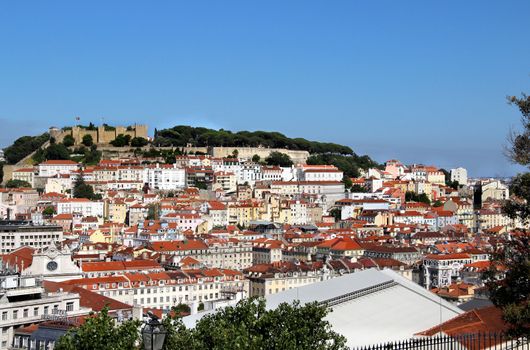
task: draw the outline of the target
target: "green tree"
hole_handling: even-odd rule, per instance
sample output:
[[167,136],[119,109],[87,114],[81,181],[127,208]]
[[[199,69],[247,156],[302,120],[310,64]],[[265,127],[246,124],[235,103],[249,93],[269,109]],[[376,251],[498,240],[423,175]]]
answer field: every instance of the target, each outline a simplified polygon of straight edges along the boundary
[[306,162],[310,165],[333,165],[343,172],[347,176],[351,178],[356,178],[360,176],[360,172],[359,169],[378,168],[382,168],[382,165],[375,162],[367,156],[359,156],[355,154],[349,155],[342,155],[326,153],[327,154],[314,154],[309,157]]
[[270,148],[280,148],[296,150],[304,150],[312,153],[353,155],[354,153],[350,147],[336,144],[311,141],[306,140],[302,138],[289,138],[278,132],[257,131],[253,132],[245,131],[233,132],[221,129],[216,130],[200,127],[193,127],[181,125],[168,129],[156,130],[154,144],[158,146],[171,146],[184,147],[188,144],[195,146],[204,146],[245,147],[256,147],[260,146]]
[[437,200],[431,205],[434,207],[440,207],[444,205],[444,203],[442,201],[438,200]]
[[92,136],[89,134],[87,134],[83,136],[82,140],[82,144],[88,147],[92,146],[94,142]]
[[327,308],[316,303],[301,305],[297,301],[292,304],[283,303],[273,310],[267,310],[263,299],[250,298],[240,302],[234,307],[227,307],[215,313],[203,316],[197,323],[191,334],[183,334],[191,342],[187,349],[237,349],[290,350],[301,349],[332,350],[346,349],[345,338],[332,330],[329,322],[324,319],[329,312]]
[[97,194],[95,194],[93,189],[92,186],[86,183],[83,178],[83,174],[81,173],[77,178],[74,184],[73,191],[73,197],[76,198],[85,198],[91,200],[96,200],[101,199],[101,195]]
[[196,188],[203,190],[207,190],[208,188],[208,184],[203,181],[195,180],[195,184],[194,184]]
[[40,148],[35,151],[31,158],[34,164],[38,164],[43,162],[46,160],[45,155],[45,150],[41,148]]
[[109,143],[115,147],[121,147],[128,146],[130,142],[131,138],[130,135],[119,134],[114,140]]
[[31,184],[30,184],[27,182],[22,180],[12,179],[8,181],[7,181],[5,185],[6,188],[31,188]]
[[148,209],[147,220],[158,220],[159,218],[159,211],[160,209],[158,203],[152,203],[148,205]]
[[63,143],[64,146],[69,147],[73,146],[75,144],[75,140],[73,136],[71,135],[66,135],[63,139],[62,143]]
[[199,311],[203,311],[205,307],[204,303],[200,302],[197,309]]
[[137,345],[140,340],[140,322],[136,320],[128,320],[118,325],[113,318],[109,316],[107,306],[100,313],[91,315],[93,317],[88,317],[82,325],[68,332],[58,340],[53,349],[60,350],[111,350],[138,349]]
[[52,206],[47,206],[42,212],[43,215],[49,217],[54,215],[55,213],[55,208]]
[[428,194],[422,193],[423,194],[418,194],[412,191],[407,191],[405,194],[405,198],[406,202],[410,202],[411,201],[416,202],[420,202],[425,203],[430,205],[431,202],[427,195]]
[[365,187],[358,184],[353,184],[351,188],[351,192],[360,193],[365,193],[369,191],[365,188]]
[[44,143],[50,139],[49,133],[45,133],[39,136],[24,136],[17,139],[12,145],[8,147],[4,150],[4,154],[8,164],[14,164],[18,162],[27,156],[41,147]]
[[[508,333],[514,337],[523,336],[530,336],[530,237],[527,232],[521,236],[505,242],[502,246],[497,247],[496,251],[491,255],[490,262],[490,268],[485,272],[483,277],[490,294],[490,299],[494,304],[502,309],[504,319],[510,326]],[[504,274],[504,278],[500,279],[498,278]]]
[[[519,235],[513,235],[511,239],[498,246],[492,255],[490,267],[484,276],[493,303],[503,311],[503,318],[510,326],[509,333],[513,336],[530,335],[530,231],[522,230]],[[509,102],[517,107],[522,115],[522,130],[514,131],[509,137],[509,145],[506,150],[507,157],[515,163],[530,168],[530,97],[524,94],[520,98],[513,96],[508,98]],[[530,220],[530,172],[517,175],[513,180],[511,186],[512,197],[504,202],[503,212],[512,219],[516,219],[526,225]],[[504,279],[498,277],[504,274]]]
[[266,164],[269,165],[284,167],[290,167],[294,164],[293,163],[291,159],[287,154],[279,152],[271,152],[267,158],[265,160]]
[[139,137],[135,137],[130,140],[130,145],[133,147],[143,147],[147,145],[148,143],[148,142],[145,138]]
[[[326,350],[338,350],[347,349],[345,338],[332,330],[329,322],[324,319],[329,311],[325,306],[320,306],[316,303],[301,305],[297,302],[290,304],[284,303],[272,310],[266,310],[264,299],[251,298],[239,302],[236,306],[224,308],[212,314],[206,315],[198,321],[194,328],[189,329],[184,326],[177,307],[173,308],[171,313],[163,319],[162,323],[167,331],[164,349],[169,350],[178,349],[201,350],[241,349],[258,350],[294,350],[303,349]],[[140,342],[140,321],[126,321],[119,325],[109,316],[107,307],[98,314],[86,319],[85,323],[62,336],[55,345],[55,349],[60,350],[86,349],[105,350],[137,349]]]
[[252,157],[252,162],[259,163],[261,158],[260,157],[258,154],[254,154]]
[[175,314],[180,316],[182,314],[190,314],[191,310],[191,309],[188,305],[183,303],[179,303],[179,304],[173,307],[172,310]]
[[346,189],[350,189],[351,188],[353,184],[351,178],[346,175],[344,175],[342,180],[344,184]]
[[458,190],[459,186],[459,182],[457,181],[448,181],[447,180],[446,185],[456,190]]
[[333,217],[335,217],[334,218],[336,222],[341,220],[341,209],[339,208],[331,208],[333,209],[329,210],[329,215]]
[[101,159],[102,155],[102,152],[97,150],[97,145],[93,144],[88,151],[85,152],[85,156],[83,160],[83,163],[87,165],[94,165],[99,163]]
[[66,160],[70,159],[70,152],[67,147],[63,144],[59,143],[54,143],[56,144],[52,144],[46,148],[44,152],[44,156],[46,160]]

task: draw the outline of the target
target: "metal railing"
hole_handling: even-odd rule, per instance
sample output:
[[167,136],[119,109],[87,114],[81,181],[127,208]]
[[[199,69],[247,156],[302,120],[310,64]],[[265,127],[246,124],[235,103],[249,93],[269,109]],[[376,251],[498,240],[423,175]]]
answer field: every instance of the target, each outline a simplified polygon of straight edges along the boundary
[[390,342],[360,347],[355,347],[350,350],[484,350],[488,349],[501,350],[530,350],[530,346],[529,337],[513,338],[501,333],[478,333],[474,334],[468,334],[453,336],[443,335],[439,335],[431,337],[414,338],[402,341]]

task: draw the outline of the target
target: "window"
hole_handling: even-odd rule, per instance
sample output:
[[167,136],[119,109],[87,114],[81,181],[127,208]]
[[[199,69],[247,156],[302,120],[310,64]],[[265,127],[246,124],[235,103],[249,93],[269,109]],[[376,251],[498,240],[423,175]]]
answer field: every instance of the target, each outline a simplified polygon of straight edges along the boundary
[[40,308],[36,307],[33,309],[33,314],[34,316],[38,316],[38,313],[39,309]]
[[45,306],[44,309],[44,315],[48,315],[49,311],[49,306]]
[[74,302],[67,302],[66,305],[66,311],[73,311],[74,309]]
[[2,313],[2,320],[7,320],[7,312],[5,311],[3,312]]
[[26,318],[29,316],[29,308],[28,310],[27,308],[23,310],[23,317]]
[[18,317],[18,310],[14,310],[13,313],[13,319],[17,319]]

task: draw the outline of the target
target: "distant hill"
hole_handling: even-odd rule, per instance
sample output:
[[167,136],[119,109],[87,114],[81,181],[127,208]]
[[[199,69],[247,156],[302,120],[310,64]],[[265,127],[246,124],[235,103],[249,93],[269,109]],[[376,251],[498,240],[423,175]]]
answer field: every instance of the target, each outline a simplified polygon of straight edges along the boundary
[[[155,137],[151,145],[163,147],[164,146],[185,147],[189,145],[201,147],[260,147],[307,151],[312,155],[307,160],[307,164],[332,164],[342,170],[347,177],[358,177],[361,169],[367,169],[371,167],[382,167],[367,155],[359,156],[350,147],[334,143],[311,141],[301,138],[290,138],[278,132],[254,131],[255,132],[245,131],[233,132],[221,129],[217,130],[200,127],[194,127],[180,125],[172,128],[155,131]],[[8,164],[14,164],[37,150],[51,138],[47,132],[39,136],[23,136],[18,139],[10,146],[5,149],[5,156]]]
[[157,146],[169,146],[184,147],[188,145],[203,147],[252,147],[283,148],[291,150],[299,150],[308,151],[311,155],[308,160],[308,164],[332,164],[342,170],[347,177],[359,177],[359,169],[367,169],[371,167],[382,167],[367,155],[358,156],[350,147],[333,143],[310,141],[303,138],[290,138],[278,132],[254,131],[255,132],[245,131],[233,132],[221,129],[216,130],[201,127],[181,126],[155,131],[153,144]]
[[200,127],[181,126],[155,131],[155,135],[154,144],[158,146],[171,146],[184,147],[188,145],[194,146],[205,147],[209,146],[216,147],[250,147],[283,148],[294,150],[303,150],[313,154],[319,154],[328,153],[346,155],[353,155],[354,153],[350,147],[332,143],[309,141],[303,138],[290,138],[278,132],[254,131],[255,132],[245,131],[233,132],[221,129],[216,130]]

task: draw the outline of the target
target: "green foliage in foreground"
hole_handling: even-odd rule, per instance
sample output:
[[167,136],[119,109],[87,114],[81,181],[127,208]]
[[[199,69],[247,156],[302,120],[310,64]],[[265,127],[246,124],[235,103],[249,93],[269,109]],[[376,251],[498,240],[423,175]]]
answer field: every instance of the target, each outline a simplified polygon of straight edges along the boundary
[[[252,298],[241,301],[234,307],[228,307],[215,313],[206,315],[191,329],[186,328],[179,316],[165,317],[162,322],[168,332],[166,338],[165,349],[213,350],[236,349],[261,350],[336,350],[347,349],[344,337],[331,330],[331,326],[324,318],[329,310],[314,303],[301,306],[298,302],[291,304],[284,303],[273,310],[266,310],[264,300]],[[74,331],[70,332],[59,340],[55,349],[59,350],[88,349],[107,350],[130,349],[141,349],[139,323],[135,321],[128,321],[117,327],[104,311],[97,316],[91,319]]]
[[[484,274],[484,278],[490,294],[490,298],[495,305],[503,310],[503,317],[509,326],[508,334],[516,337],[523,336],[530,337],[530,234],[523,234],[519,237],[514,237],[509,241],[506,242],[492,254],[490,260],[491,262],[490,267]],[[503,280],[497,279],[504,274],[506,270]]]
[[109,350],[134,349],[138,348],[140,321],[128,321],[124,322],[120,325],[116,325],[114,319],[108,315],[108,309],[105,308],[98,314],[93,317],[88,318],[84,324],[63,336],[58,341],[55,345],[54,349],[59,350]]
[[[492,302],[503,311],[503,319],[509,324],[509,334],[515,337],[522,336],[530,337],[530,232],[526,229],[515,235],[492,254],[490,268],[484,275]],[[519,109],[521,115],[522,129],[513,132],[508,138],[509,144],[507,155],[510,161],[530,169],[530,96],[524,94],[520,97],[511,96],[507,100]],[[510,188],[511,198],[505,201],[503,208],[504,214],[513,219],[518,219],[521,223],[526,224],[530,222],[530,172],[525,172],[513,178]],[[497,279],[506,270],[503,280]]]

